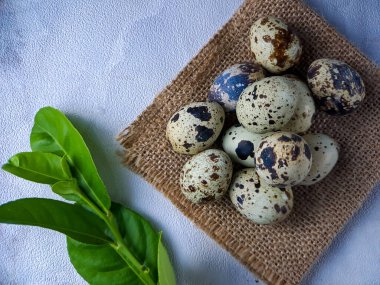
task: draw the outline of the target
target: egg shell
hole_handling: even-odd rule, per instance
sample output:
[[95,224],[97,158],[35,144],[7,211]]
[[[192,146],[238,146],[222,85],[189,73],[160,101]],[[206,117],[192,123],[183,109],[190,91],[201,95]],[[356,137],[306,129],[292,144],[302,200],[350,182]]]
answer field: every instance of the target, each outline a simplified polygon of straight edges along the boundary
[[229,193],[230,199],[237,210],[247,218],[258,224],[272,224],[284,220],[291,213],[293,206],[293,193],[291,187],[281,188],[269,185],[258,176],[254,168],[247,168],[236,173],[229,188]]
[[286,24],[282,20],[270,16],[261,18],[254,22],[250,30],[250,45],[255,61],[263,66],[264,68],[273,73],[279,73],[285,71],[299,62],[302,52],[302,46],[298,36],[291,32]]
[[256,159],[256,169],[259,176],[267,183],[271,185],[282,186],[293,186],[303,181],[311,169],[312,161],[311,151],[305,140],[300,136],[296,134],[287,132],[277,132],[263,139],[258,146],[255,157]]
[[166,136],[172,146],[174,151],[183,154],[196,154],[210,147],[217,139],[223,127],[225,119],[225,114],[223,108],[218,103],[212,102],[195,102],[185,106],[171,116],[167,125]]
[[308,134],[303,137],[307,142],[311,150],[313,160],[311,168],[308,174],[304,180],[299,184],[304,185],[311,185],[316,183],[320,181],[326,177],[332,170],[336,164],[338,160],[339,154],[339,145],[335,140],[324,134]]
[[290,132],[299,133],[303,133],[307,131],[311,126],[314,118],[316,114],[316,109],[315,104],[308,85],[299,78],[292,75],[284,75],[294,84],[294,89],[297,95],[298,100],[294,114],[290,120],[281,130]]
[[198,203],[218,199],[222,197],[227,191],[232,177],[233,169],[232,161],[226,153],[220,150],[214,149],[209,149],[194,156],[184,165],[181,173],[180,182],[181,190],[187,199],[194,203]]
[[311,64],[307,73],[307,78],[309,86],[318,105],[320,110],[332,115],[345,115],[350,113],[359,107],[365,96],[365,89],[363,81],[359,73],[347,64],[338,60],[328,59],[318,59]]
[[247,167],[255,167],[255,148],[262,139],[264,135],[252,133],[247,130],[242,126],[240,124],[236,124],[230,128],[226,131],[222,141],[222,145],[224,150],[230,157],[233,161]]
[[242,125],[248,130],[255,133],[263,133],[275,130],[279,130],[290,121],[296,109],[298,98],[291,81],[284,77],[280,76],[275,76],[271,77],[265,78],[250,85],[243,91],[238,101],[236,109],[236,113],[239,123]]
[[212,85],[208,94],[208,100],[221,104],[224,108],[226,112],[235,112],[237,102],[242,91],[250,84],[265,77],[264,70],[260,65],[252,63],[246,62],[233,65],[218,75]]

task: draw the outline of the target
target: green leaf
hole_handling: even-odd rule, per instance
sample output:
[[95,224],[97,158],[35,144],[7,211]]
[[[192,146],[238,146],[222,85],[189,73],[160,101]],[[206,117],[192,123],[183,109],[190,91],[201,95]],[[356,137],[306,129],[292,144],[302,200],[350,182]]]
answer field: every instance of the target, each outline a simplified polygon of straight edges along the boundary
[[90,245],[76,241],[68,237],[67,240],[67,247],[69,254],[70,260],[77,271],[89,284],[96,285],[106,285],[110,284],[115,285],[142,285],[141,281],[126,264],[123,260],[110,245]]
[[61,196],[67,200],[83,203],[81,196],[83,195],[80,189],[77,184],[77,181],[74,179],[70,180],[64,181],[60,181],[51,186],[53,192]]
[[128,209],[117,203],[113,203],[111,209],[117,220],[118,221],[119,229],[124,241],[129,249],[139,262],[144,265],[149,270],[149,274],[156,283],[158,279],[157,266],[157,251],[159,235],[152,227],[148,221],[138,214]]
[[5,170],[9,172],[24,179],[39,183],[48,184],[53,184],[59,181],[63,180],[67,180],[71,179],[71,174],[67,163],[65,158],[54,154],[49,153],[35,152],[25,152],[14,155],[10,158],[8,162],[1,167]]
[[110,242],[110,238],[105,234],[107,229],[106,224],[95,215],[80,206],[49,199],[35,198],[25,198],[7,203],[0,206],[0,223],[37,226],[57,231],[65,234],[79,241],[92,244],[102,244]]
[[[68,239],[67,242],[70,259],[72,263],[80,275],[88,282],[95,285],[112,284],[142,284],[139,278],[129,267],[126,263],[111,246],[91,246]],[[124,241],[128,248],[133,254],[137,260],[141,263],[144,273],[149,275],[152,280],[156,285],[158,281],[157,260],[159,235],[145,219],[136,213],[116,203],[112,203],[111,210],[116,218]]]
[[[87,199],[79,187],[75,178],[71,179],[73,180],[61,181],[60,181],[51,186],[53,192],[59,195],[65,199],[67,200],[76,202],[87,210],[97,215],[98,215],[99,211],[96,211],[96,206],[92,206],[87,203]],[[107,229],[108,233],[109,229]]]
[[161,285],[175,285],[176,283],[175,274],[168,255],[167,251],[162,242],[162,234],[161,232],[159,236],[158,251],[158,284]]
[[61,156],[66,155],[67,159],[72,171],[73,176],[77,179],[79,185],[92,201],[98,205],[101,209],[109,209],[111,204],[110,198],[103,182],[98,173],[89,151],[81,135],[75,128],[62,112],[51,107],[44,107],[38,111],[35,117],[35,123],[33,127],[30,140],[32,150],[51,153]]

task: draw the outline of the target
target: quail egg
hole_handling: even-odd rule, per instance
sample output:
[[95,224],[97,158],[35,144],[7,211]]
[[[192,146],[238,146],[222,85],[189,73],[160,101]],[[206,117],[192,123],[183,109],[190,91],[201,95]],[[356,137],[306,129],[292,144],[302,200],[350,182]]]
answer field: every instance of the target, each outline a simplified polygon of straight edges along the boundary
[[277,132],[264,138],[260,143],[255,153],[256,165],[256,169],[259,176],[266,182],[271,185],[281,186],[282,187],[287,185],[292,186],[298,184],[305,179],[311,168],[312,162],[312,157],[310,149],[305,140],[300,136],[296,134],[287,132]]
[[274,130],[278,130],[288,123],[294,114],[297,104],[298,98],[292,82],[287,78],[280,76],[271,77],[265,78],[250,85],[244,90],[239,99],[236,108],[236,114],[239,122],[248,130],[255,133],[264,133]]
[[286,24],[281,20],[271,16],[261,18],[254,22],[250,30],[250,45],[255,61],[263,66],[264,68],[273,73],[281,73],[299,62],[302,52],[302,46],[298,36],[291,32]]
[[229,195],[232,202],[236,209],[247,218],[258,224],[270,224],[282,221],[289,215],[293,207],[293,195],[291,187],[281,188],[269,185],[258,176],[254,168],[247,168],[236,173],[230,186],[229,191]]
[[281,130],[291,132],[298,133],[302,133],[307,131],[311,127],[313,119],[316,113],[316,110],[314,101],[310,91],[306,83],[305,83],[299,78],[292,75],[285,75],[288,79],[292,81],[294,85],[294,89],[298,98],[298,102],[294,114],[290,120]]
[[311,168],[308,174],[304,180],[299,184],[304,185],[311,185],[316,183],[320,181],[328,175],[334,167],[338,160],[339,152],[339,145],[335,140],[324,134],[308,134],[303,137],[310,147],[313,159]]
[[242,91],[250,84],[265,77],[264,70],[260,65],[252,63],[247,62],[243,63],[236,64],[232,66],[224,71],[218,76],[216,78],[212,85],[208,94],[208,100],[216,102],[222,105],[226,112],[234,112],[236,108],[236,104]]
[[223,151],[215,149],[209,149],[194,156],[184,165],[181,173],[180,184],[182,192],[188,200],[194,203],[199,203],[220,198],[227,192],[232,176],[233,167],[232,162],[228,155]]
[[365,89],[364,84],[359,73],[347,64],[338,60],[328,59],[318,59],[311,64],[307,73],[308,84],[321,110],[333,115],[343,115],[348,114],[359,107],[365,96]]
[[195,102],[185,106],[171,116],[167,125],[166,134],[167,139],[170,141],[174,151],[183,154],[195,154],[208,148],[214,143],[222,130],[225,118],[225,114],[223,108],[218,103],[212,102]]
[[247,167],[255,167],[255,148],[264,136],[261,134],[257,134],[247,131],[244,127],[238,124],[228,129],[225,134],[222,141],[222,145],[225,152],[236,162]]

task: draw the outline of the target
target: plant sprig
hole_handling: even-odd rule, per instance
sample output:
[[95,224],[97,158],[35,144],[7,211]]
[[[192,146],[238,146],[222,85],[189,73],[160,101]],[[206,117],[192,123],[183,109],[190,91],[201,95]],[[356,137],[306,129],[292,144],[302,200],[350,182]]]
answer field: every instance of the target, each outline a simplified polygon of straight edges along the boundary
[[92,159],[90,152],[80,134],[62,112],[51,107],[44,107],[37,112],[30,139],[32,152],[23,152],[11,157],[7,163],[3,165],[3,169],[17,176],[31,181],[50,185],[53,192],[67,200],[77,202],[73,204],[49,199],[34,198],[22,199],[7,203],[0,206],[0,222],[16,224],[38,226],[58,231],[67,235],[67,246],[71,262],[82,277],[91,284],[118,284],[171,285],[175,284],[175,276],[166,250],[162,242],[161,233],[154,230],[148,221],[141,216],[119,204],[111,202],[109,195]]

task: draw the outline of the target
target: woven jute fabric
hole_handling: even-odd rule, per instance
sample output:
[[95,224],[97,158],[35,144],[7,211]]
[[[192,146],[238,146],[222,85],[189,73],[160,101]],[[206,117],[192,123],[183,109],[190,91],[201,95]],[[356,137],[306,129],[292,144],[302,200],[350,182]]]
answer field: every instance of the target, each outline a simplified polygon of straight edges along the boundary
[[[125,149],[123,159],[126,166],[142,176],[164,194],[189,218],[259,277],[269,284],[298,284],[304,275],[322,252],[360,206],[375,184],[380,178],[380,98],[378,94],[380,87],[380,70],[316,14],[304,4],[296,0],[247,0],[224,27],[217,33],[199,53],[155,99],[151,105],[126,129],[121,133],[118,139]],[[164,135],[169,117],[182,106],[195,101],[205,101],[211,84],[216,75],[228,67],[236,63],[253,59],[249,47],[248,33],[251,25],[258,17],[272,15],[284,19],[303,41],[304,51],[301,62],[295,71],[304,74],[311,61],[320,58],[332,58],[344,61],[360,72],[366,85],[366,97],[362,106],[353,114],[343,117],[334,117],[319,113],[311,130],[325,133],[336,139],[340,144],[342,149],[340,159],[333,172],[323,181],[311,187],[294,187],[295,202],[294,211],[285,222],[270,226],[258,226],[246,219],[235,210],[227,197],[215,202],[198,205],[191,204],[180,192],[179,183],[180,172],[183,164],[191,157],[174,153]]]

